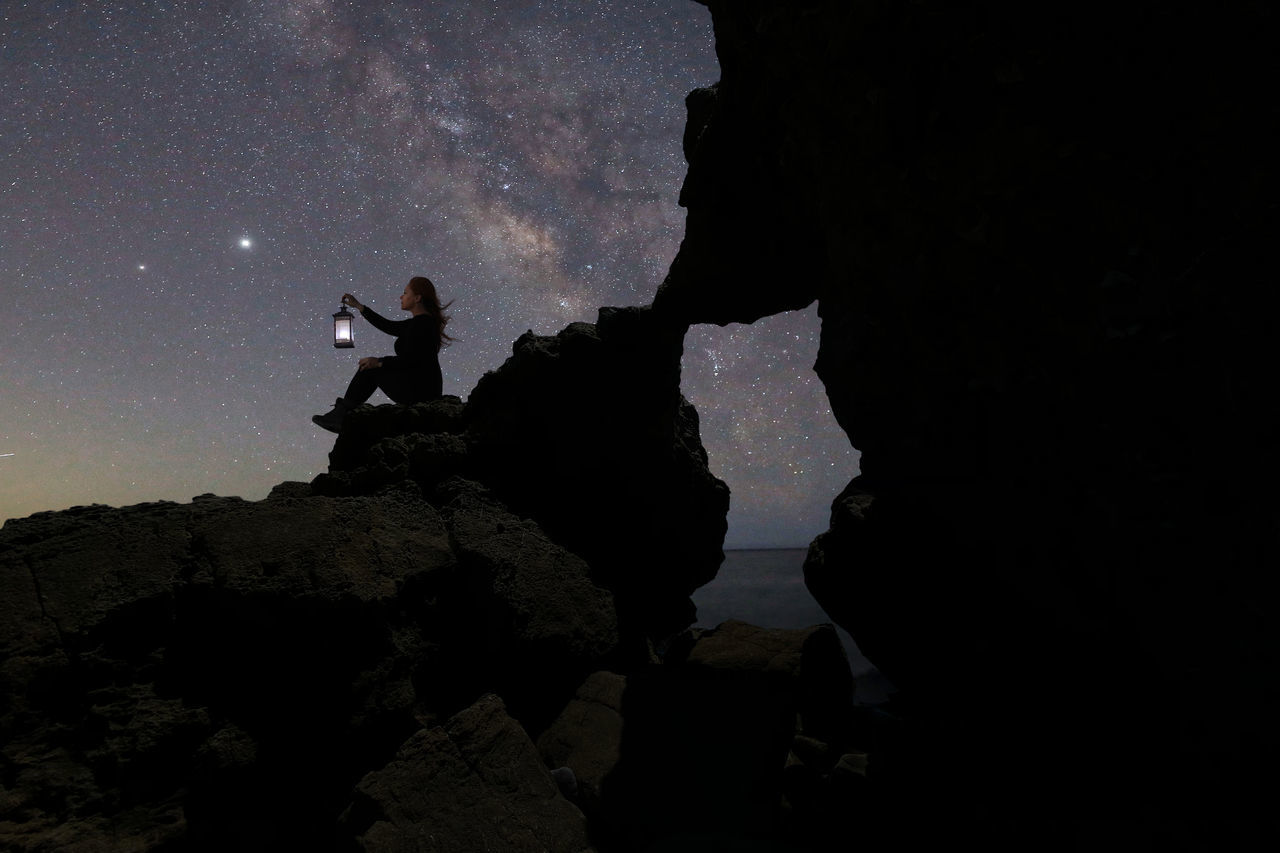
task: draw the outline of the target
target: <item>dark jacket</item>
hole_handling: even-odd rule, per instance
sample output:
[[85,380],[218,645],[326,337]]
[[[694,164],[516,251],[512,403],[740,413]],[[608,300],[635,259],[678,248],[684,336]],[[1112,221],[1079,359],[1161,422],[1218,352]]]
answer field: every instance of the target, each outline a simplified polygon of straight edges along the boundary
[[380,357],[381,370],[396,374],[394,384],[409,390],[414,402],[439,398],[442,394],[442,375],[438,357],[440,346],[439,327],[433,318],[425,314],[417,315],[405,320],[394,321],[386,319],[365,305],[360,310],[363,317],[375,328],[395,337],[394,355]]

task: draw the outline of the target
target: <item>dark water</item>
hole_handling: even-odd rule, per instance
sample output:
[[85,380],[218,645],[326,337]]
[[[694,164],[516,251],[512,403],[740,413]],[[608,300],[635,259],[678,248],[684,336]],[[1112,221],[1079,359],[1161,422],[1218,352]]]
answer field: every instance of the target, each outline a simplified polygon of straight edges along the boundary
[[[694,593],[693,600],[698,610],[697,626],[710,628],[730,618],[769,628],[801,628],[832,621],[810,595],[803,582],[803,566],[806,549],[778,549],[774,550],[734,550],[725,552],[725,559],[715,580]],[[871,704],[882,700],[892,688],[870,661],[863,656],[851,637],[843,629],[837,628],[846,650],[852,670],[858,681],[858,701]]]

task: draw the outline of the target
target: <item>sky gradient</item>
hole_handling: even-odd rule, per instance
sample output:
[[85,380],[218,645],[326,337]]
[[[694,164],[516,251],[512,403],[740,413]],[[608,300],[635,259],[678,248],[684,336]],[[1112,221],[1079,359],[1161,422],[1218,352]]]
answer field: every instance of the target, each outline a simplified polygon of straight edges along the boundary
[[[325,469],[334,438],[309,422],[342,392],[359,356],[390,353],[392,341],[357,319],[353,351],[332,348],[331,317],[346,290],[388,317],[400,318],[397,297],[411,275],[428,275],[451,306],[453,345],[442,353],[445,393],[466,398],[482,374],[501,365],[524,330],[551,335],[573,321],[594,321],[599,306],[648,304],[676,254],[685,216],[676,202],[686,166],[680,149],[687,91],[718,80],[709,11],[690,0],[635,2],[359,2],[255,0],[9,3],[0,4],[0,281],[5,314],[4,404],[0,411],[0,520],[87,503],[122,505],[214,493],[260,500],[279,481],[311,479]],[[801,547],[826,528],[830,501],[857,472],[857,456],[833,418],[813,370],[820,321],[812,308],[742,326],[694,328],[686,339],[683,392],[698,408],[712,469],[733,491],[727,547]]]

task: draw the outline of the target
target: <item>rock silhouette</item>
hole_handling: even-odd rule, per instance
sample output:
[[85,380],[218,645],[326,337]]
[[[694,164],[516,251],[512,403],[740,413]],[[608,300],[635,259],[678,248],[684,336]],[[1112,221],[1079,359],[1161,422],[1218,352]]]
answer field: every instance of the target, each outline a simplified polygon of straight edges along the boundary
[[[688,96],[686,238],[651,306],[613,309],[552,336],[526,335],[467,398],[353,411],[315,483],[284,483],[260,503],[224,498],[35,514],[0,529],[0,843],[13,850],[402,849],[829,849],[833,838],[874,850],[965,839],[991,849],[1261,849],[1275,792],[1278,639],[1267,580],[1277,560],[1277,410],[1271,398],[1272,319],[1263,300],[1274,275],[1276,110],[1268,99],[1276,16],[1262,4],[1234,4],[1211,13],[1168,4],[873,2],[711,3],[722,81]],[[833,502],[830,529],[812,544],[804,575],[815,597],[901,690],[886,709],[861,709],[832,628],[770,632],[738,623],[692,632],[689,593],[716,575],[729,492],[708,470],[694,411],[678,391],[683,332],[693,323],[747,322],[818,301],[822,324],[818,371],[839,423],[862,454],[862,472]]]
[[[953,826],[1038,831],[1033,847],[1100,843],[1099,821],[1128,818],[1127,844],[1186,843],[1230,850],[1239,841],[1226,816],[1263,817],[1275,785],[1256,783],[1276,760],[1277,628],[1264,606],[1277,553],[1277,503],[1265,485],[1277,474],[1277,408],[1269,397],[1273,318],[1263,299],[1275,274],[1277,112],[1254,95],[1277,79],[1263,46],[1277,35],[1275,15],[1241,3],[1205,15],[1185,4],[924,3],[711,3],[723,78],[689,98],[686,238],[653,307],[676,323],[744,322],[816,301],[823,325],[817,366],[837,420],[861,453],[861,474],[834,500],[830,530],[813,543],[805,571],[809,589],[910,702],[914,749],[898,800],[913,804],[896,825],[921,827],[921,813]],[[977,751],[955,778],[939,759],[962,744]]]
[[512,358],[480,380],[465,404],[445,401],[424,408],[368,407],[353,415],[331,453],[331,472],[318,487],[330,494],[361,492],[408,478],[428,485],[443,472],[459,472],[485,484],[511,509],[536,521],[550,536],[587,560],[597,579],[617,596],[620,619],[637,634],[658,640],[692,623],[690,592],[713,578],[721,561],[729,489],[710,474],[698,430],[697,412],[678,392],[684,326],[663,322],[649,308],[601,308],[597,324],[573,323],[555,336],[524,335],[514,343]]
[[[528,736],[551,724],[590,672],[650,667],[654,646],[693,621],[689,592],[716,574],[729,492],[707,469],[693,408],[678,394],[681,329],[658,331],[646,310],[605,310],[598,326],[577,323],[553,338],[522,337],[509,361],[482,381],[465,407],[456,397],[416,406],[362,407],[349,415],[332,453],[331,470],[311,484],[285,483],[262,502],[203,496],[186,505],[159,503],[121,508],[85,507],[8,522],[0,533],[0,566],[5,582],[5,810],[0,839],[21,850],[127,846],[142,849],[272,849],[299,844],[313,849],[386,848],[427,833],[433,850],[469,849],[481,839],[493,849],[581,849],[586,842],[584,814],[562,797]],[[403,801],[428,776],[440,786],[416,806]],[[423,829],[436,805],[462,814]],[[481,751],[525,750],[487,760],[468,753],[465,741]],[[512,799],[510,787],[538,789]]]

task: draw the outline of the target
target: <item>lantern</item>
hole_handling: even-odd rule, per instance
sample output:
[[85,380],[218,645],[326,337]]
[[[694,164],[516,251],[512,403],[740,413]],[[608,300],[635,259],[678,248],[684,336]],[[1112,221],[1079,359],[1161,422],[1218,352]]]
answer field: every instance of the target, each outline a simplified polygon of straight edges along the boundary
[[352,323],[354,315],[343,307],[333,315],[334,323],[334,348],[354,348],[353,331]]

